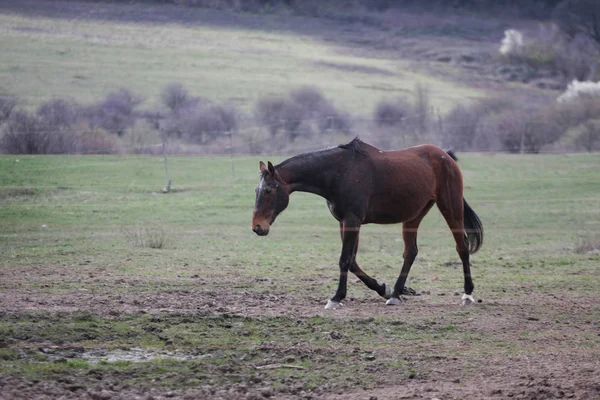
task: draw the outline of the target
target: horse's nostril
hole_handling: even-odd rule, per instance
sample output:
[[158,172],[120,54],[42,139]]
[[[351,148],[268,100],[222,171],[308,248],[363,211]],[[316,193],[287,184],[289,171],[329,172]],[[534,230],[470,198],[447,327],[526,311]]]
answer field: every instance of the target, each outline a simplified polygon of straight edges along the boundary
[[260,224],[259,226],[258,224],[254,226],[253,231],[256,233],[260,232],[262,230],[260,226]]

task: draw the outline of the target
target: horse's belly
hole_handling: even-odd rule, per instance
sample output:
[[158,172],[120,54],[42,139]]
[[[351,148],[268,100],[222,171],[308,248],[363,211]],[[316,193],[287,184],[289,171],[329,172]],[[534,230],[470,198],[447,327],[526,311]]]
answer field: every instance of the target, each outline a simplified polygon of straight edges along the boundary
[[369,206],[368,211],[363,223],[392,224],[409,221],[417,217],[427,204],[430,199],[418,199],[402,196],[396,198],[380,199],[372,198]]

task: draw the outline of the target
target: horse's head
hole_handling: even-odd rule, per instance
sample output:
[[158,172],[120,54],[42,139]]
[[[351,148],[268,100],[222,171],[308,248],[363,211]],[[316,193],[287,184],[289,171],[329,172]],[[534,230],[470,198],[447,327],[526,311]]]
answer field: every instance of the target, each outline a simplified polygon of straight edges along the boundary
[[271,226],[277,217],[287,206],[289,202],[289,196],[288,185],[282,179],[271,163],[270,161],[267,166],[261,161],[259,165],[261,173],[261,178],[256,190],[256,199],[252,222],[252,230],[257,234],[261,236],[267,235]]

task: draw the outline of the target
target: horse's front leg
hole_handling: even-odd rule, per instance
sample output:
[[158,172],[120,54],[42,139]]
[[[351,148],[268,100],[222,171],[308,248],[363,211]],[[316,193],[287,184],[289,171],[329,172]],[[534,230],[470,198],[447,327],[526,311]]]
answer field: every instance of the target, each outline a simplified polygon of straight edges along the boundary
[[340,274],[337,290],[335,294],[327,303],[325,307],[327,309],[338,309],[341,305],[341,301],[346,297],[348,272],[355,261],[355,257],[358,245],[360,226],[360,220],[356,217],[351,217],[349,218],[344,218],[340,223],[342,242],[342,250],[339,262]]

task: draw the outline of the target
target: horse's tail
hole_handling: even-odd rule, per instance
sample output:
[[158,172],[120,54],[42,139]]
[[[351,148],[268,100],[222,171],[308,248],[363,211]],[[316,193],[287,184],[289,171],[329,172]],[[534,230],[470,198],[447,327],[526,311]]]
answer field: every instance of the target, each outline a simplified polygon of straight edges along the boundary
[[[464,226],[466,233],[470,254],[474,254],[479,250],[483,243],[484,231],[482,223],[478,216],[463,198],[464,210]],[[444,150],[454,161],[458,161],[458,158],[452,150]]]
[[464,225],[466,233],[469,249],[469,253],[472,254],[476,253],[479,250],[483,243],[484,231],[482,223],[477,215],[463,198],[464,208]]

